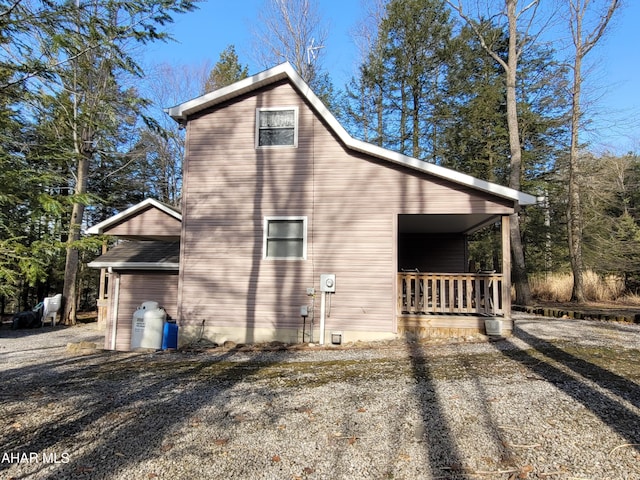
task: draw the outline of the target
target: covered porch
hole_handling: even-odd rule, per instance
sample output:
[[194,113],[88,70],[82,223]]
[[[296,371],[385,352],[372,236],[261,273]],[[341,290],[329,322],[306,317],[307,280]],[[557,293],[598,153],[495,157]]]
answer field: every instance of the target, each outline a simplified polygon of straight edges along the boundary
[[[502,332],[507,335],[512,331],[511,306],[510,215],[495,215],[472,214],[468,215],[398,215],[398,271],[396,281],[396,313],[398,334],[410,334],[420,337],[462,335],[485,332],[485,319],[499,319]],[[496,223],[500,223],[500,263],[489,270],[484,264],[476,268],[476,262],[469,256],[468,237],[473,233]]]

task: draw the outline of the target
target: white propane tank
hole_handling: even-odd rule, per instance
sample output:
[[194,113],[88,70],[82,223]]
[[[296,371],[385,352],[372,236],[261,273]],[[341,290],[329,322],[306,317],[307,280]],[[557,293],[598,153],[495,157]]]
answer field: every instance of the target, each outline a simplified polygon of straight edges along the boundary
[[144,310],[151,310],[158,309],[159,307],[159,303],[155,301],[144,301],[141,306],[140,308]]
[[158,302],[152,301],[144,301],[141,306],[137,308],[133,315],[131,338],[131,349],[134,350],[141,347],[141,344],[143,339],[145,327],[145,321],[144,316],[147,311],[158,309],[159,305]]
[[166,313],[164,309],[158,308],[144,311],[144,330],[141,342],[139,347],[146,348],[156,349],[158,350],[162,348],[162,343],[164,328],[164,324],[166,320]]

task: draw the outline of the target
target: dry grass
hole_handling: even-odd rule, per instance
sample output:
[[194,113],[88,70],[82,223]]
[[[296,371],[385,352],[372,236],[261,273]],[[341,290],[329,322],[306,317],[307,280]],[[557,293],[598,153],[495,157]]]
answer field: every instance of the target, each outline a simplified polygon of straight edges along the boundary
[[629,305],[636,306],[640,307],[640,294],[635,293],[637,294],[628,294],[624,296],[621,300],[623,302]]
[[[587,301],[601,302],[612,302],[624,298],[625,303],[630,303],[636,305],[640,305],[640,295],[625,295],[624,283],[621,278],[611,275],[603,276],[591,271],[586,271],[584,275],[584,286],[585,296]],[[534,275],[529,279],[533,297],[542,301],[567,302],[571,300],[571,296],[573,285],[573,275],[570,273],[553,273],[545,275]]]

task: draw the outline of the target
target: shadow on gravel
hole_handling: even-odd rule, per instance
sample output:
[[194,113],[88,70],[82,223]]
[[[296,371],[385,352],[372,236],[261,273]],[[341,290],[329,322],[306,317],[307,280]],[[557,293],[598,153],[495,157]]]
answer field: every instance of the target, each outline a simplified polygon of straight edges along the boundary
[[636,450],[640,451],[640,429],[640,416],[631,410],[623,402],[610,397],[589,383],[596,384],[600,389],[608,391],[611,395],[640,408],[640,386],[634,382],[584,359],[578,357],[563,350],[552,343],[537,337],[516,326],[513,335],[530,345],[534,350],[543,355],[543,359],[527,351],[516,348],[500,349],[502,354],[523,365],[531,371],[583,405],[629,442]]
[[[22,348],[19,353],[26,352],[31,352],[35,351],[42,352],[46,353],[47,350],[59,350],[64,347],[57,345],[46,347],[39,346],[35,346],[32,348]],[[10,356],[14,356],[18,354],[18,352],[14,351],[5,352],[0,350],[0,361],[4,357]]]
[[56,325],[54,328],[49,325],[33,328],[12,329],[10,323],[4,323],[0,329],[0,339],[20,338],[41,335],[45,335],[55,330],[56,331],[65,330],[73,327],[62,325]]
[[[92,358],[98,358],[105,362],[114,354],[102,353],[87,354],[81,356],[48,360],[46,356],[48,349],[59,350],[61,347],[52,347],[25,349],[20,351],[43,351],[41,361],[36,364],[30,362],[25,366],[7,369],[3,369],[2,374],[2,382],[0,385],[0,392],[6,392],[11,389],[15,395],[26,394],[34,387],[29,383],[37,381],[37,388],[46,387],[49,382],[53,385],[57,385],[58,381],[47,382],[46,377],[51,376],[56,376],[55,370],[59,368],[72,369],[76,367],[81,368],[85,367],[88,360]],[[0,353],[0,362],[4,355],[15,354],[15,352],[10,352],[6,353]]]
[[[48,418],[32,427],[18,426],[0,431],[0,442],[5,452],[26,453],[35,452],[49,456],[56,454],[59,461],[66,452],[69,463],[59,462],[55,465],[40,463],[37,470],[48,468],[47,478],[112,478],[121,468],[165,455],[172,447],[171,438],[201,408],[211,404],[216,397],[225,396],[237,383],[250,380],[252,375],[274,363],[268,353],[260,354],[250,359],[227,364],[237,352],[231,350],[209,361],[195,360],[188,355],[178,358],[163,358],[162,354],[132,355],[113,353],[100,354],[87,365],[87,356],[48,365],[54,372],[57,367],[65,366],[65,371],[39,382],[33,368],[15,369],[3,387],[5,399],[9,396],[7,390],[12,391],[11,396],[50,403],[60,401],[75,403],[76,411],[65,417],[53,412]],[[29,467],[29,472],[12,478],[31,478],[35,472]],[[11,467],[11,463],[0,463],[0,474]],[[151,478],[157,475],[153,472],[139,473]],[[259,396],[269,392],[257,392]]]
[[417,426],[415,434],[420,440],[425,442],[425,448],[428,455],[431,474],[435,478],[445,478],[461,480],[465,480],[469,478],[464,472],[464,465],[451,431],[447,424],[444,408],[436,393],[435,381],[431,372],[428,360],[424,351],[424,346],[407,338],[406,342],[410,357],[412,373],[416,383],[416,397],[419,401],[423,425]]

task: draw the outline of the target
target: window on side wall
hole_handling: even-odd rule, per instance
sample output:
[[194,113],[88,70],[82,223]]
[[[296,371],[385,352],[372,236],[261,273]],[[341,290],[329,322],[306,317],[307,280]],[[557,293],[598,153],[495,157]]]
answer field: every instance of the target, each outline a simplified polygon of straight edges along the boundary
[[298,109],[294,107],[280,107],[276,108],[265,108],[257,109],[256,114],[256,148],[281,147],[297,147],[298,135]]
[[302,260],[306,259],[307,217],[264,217],[263,259],[271,259]]

